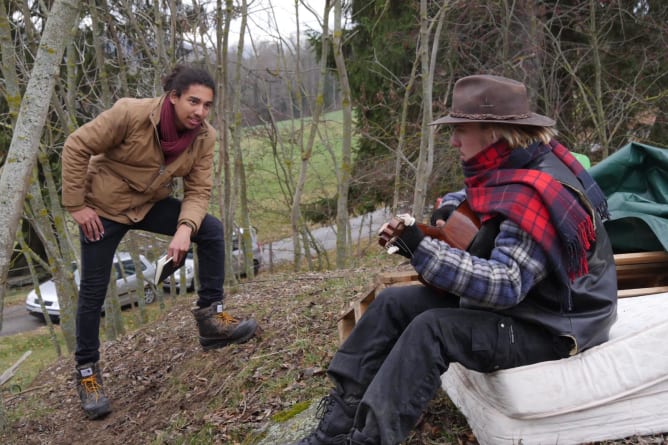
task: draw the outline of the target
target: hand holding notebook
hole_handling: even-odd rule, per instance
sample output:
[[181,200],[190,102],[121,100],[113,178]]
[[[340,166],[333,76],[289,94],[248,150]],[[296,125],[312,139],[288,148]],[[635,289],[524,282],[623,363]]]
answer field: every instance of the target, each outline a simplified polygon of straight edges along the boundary
[[168,277],[170,276],[177,270],[185,263],[185,258],[178,264],[174,262],[172,256],[165,255],[159,259],[156,264],[155,276],[153,281],[156,286],[162,282]]

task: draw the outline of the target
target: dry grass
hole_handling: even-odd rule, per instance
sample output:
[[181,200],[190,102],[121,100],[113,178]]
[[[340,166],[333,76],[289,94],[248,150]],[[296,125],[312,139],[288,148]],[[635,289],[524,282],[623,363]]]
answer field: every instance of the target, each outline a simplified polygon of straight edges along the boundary
[[[354,296],[369,288],[377,272],[396,269],[397,258],[369,257],[364,265],[341,271],[314,273],[288,273],[262,274],[254,280],[240,283],[235,294],[227,296],[227,310],[238,316],[253,316],[263,328],[260,336],[245,344],[202,353],[195,336],[195,325],[189,310],[191,298],[170,302],[167,311],[154,322],[103,346],[102,351],[105,382],[115,411],[103,420],[91,422],[84,419],[74,390],[71,357],[58,359],[37,377],[31,387],[21,393],[5,396],[5,405],[8,427],[0,438],[0,443],[43,444],[72,444],[81,443],[112,444],[255,444],[261,439],[264,429],[279,419],[289,418],[326,393],[330,386],[325,370],[338,345],[337,324],[338,314]],[[477,444],[465,421],[444,394],[439,394],[405,444]],[[664,444],[667,438],[659,436],[652,438],[634,438],[607,444]]]

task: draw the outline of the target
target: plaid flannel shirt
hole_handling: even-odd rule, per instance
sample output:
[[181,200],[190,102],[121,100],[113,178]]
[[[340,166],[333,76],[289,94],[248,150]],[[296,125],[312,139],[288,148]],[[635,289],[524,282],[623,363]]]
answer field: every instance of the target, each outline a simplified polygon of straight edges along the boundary
[[[460,297],[460,305],[464,307],[494,309],[507,309],[521,303],[533,286],[547,276],[548,261],[544,251],[528,234],[512,221],[506,220],[500,224],[500,231],[495,240],[495,245],[488,259],[476,257],[465,251],[451,247],[446,243],[425,236],[410,262],[426,282]],[[461,202],[465,195],[463,190],[445,195],[441,205],[456,204]]]

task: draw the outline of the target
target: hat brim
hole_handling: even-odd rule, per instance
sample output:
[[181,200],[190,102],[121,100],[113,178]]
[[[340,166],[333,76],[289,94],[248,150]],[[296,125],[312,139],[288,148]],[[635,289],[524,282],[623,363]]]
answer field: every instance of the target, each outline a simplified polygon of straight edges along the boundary
[[485,119],[471,119],[467,118],[446,116],[438,119],[430,123],[429,125],[472,123],[496,123],[514,125],[521,125],[545,127],[550,127],[555,126],[556,122],[551,118],[535,113],[531,113],[530,117],[518,119],[507,120]]

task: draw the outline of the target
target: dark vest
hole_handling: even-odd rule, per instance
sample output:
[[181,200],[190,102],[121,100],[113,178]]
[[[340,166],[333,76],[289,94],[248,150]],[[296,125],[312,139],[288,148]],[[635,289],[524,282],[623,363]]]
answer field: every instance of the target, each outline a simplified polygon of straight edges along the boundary
[[[587,254],[589,273],[571,282],[551,272],[531,289],[525,299],[519,304],[501,312],[511,317],[537,323],[546,327],[556,335],[570,337],[574,342],[572,353],[579,352],[604,342],[608,339],[610,329],[617,317],[617,276],[612,247],[599,215],[594,211],[596,234],[596,241]],[[523,168],[539,170],[547,173],[559,181],[579,192],[585,201],[584,189],[574,174],[550,152]],[[587,202],[584,206],[587,211],[591,206]]]

